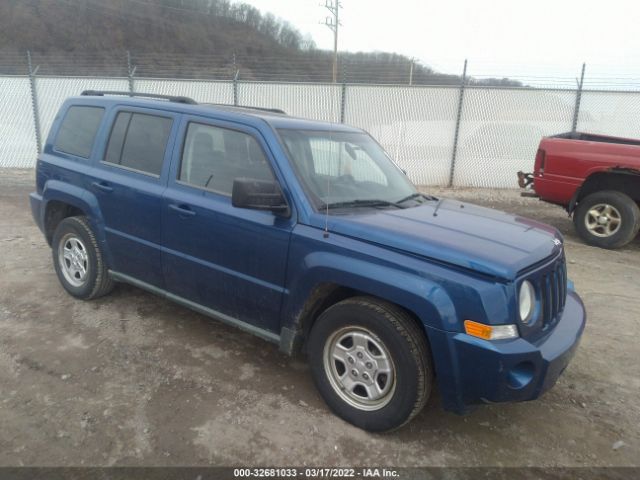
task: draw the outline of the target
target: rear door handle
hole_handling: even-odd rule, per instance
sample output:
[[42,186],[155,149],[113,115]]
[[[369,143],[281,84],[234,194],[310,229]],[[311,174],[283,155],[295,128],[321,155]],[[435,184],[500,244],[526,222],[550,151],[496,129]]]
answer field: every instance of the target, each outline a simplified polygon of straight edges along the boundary
[[187,206],[185,205],[169,204],[169,208],[179,213],[179,215],[184,216],[195,216],[196,213]]
[[109,193],[113,191],[113,188],[106,183],[104,182],[92,182],[92,186],[104,192]]

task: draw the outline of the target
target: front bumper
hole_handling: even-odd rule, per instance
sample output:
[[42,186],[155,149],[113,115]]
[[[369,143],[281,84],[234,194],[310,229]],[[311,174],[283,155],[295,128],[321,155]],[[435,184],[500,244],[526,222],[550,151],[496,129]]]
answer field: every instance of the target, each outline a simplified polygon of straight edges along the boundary
[[[551,332],[533,343],[523,338],[500,341],[487,341],[463,333],[447,332],[429,332],[432,346],[439,345],[434,351],[438,381],[444,409],[464,414],[474,405],[483,403],[524,401],[536,399],[555,384],[575,353],[585,326],[586,314],[582,301],[575,292],[569,290],[563,314]],[[441,358],[444,363],[439,365]]]

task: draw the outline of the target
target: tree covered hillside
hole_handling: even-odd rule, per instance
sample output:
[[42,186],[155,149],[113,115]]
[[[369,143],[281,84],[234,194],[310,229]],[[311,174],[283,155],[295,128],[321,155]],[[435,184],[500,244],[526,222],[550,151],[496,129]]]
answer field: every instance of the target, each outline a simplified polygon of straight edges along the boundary
[[[317,49],[312,39],[299,31],[289,23],[269,13],[263,14],[252,5],[226,0],[3,0],[0,5],[0,73],[25,73],[24,54],[29,49],[42,74],[123,75],[127,70],[126,51],[131,52],[131,61],[138,75],[183,78],[230,78],[236,74],[245,80],[331,81],[332,52]],[[384,52],[361,52],[357,53],[341,53],[339,57],[339,81],[370,83],[459,84],[459,76],[441,74],[402,55]],[[489,79],[481,83],[519,85],[507,79]]]

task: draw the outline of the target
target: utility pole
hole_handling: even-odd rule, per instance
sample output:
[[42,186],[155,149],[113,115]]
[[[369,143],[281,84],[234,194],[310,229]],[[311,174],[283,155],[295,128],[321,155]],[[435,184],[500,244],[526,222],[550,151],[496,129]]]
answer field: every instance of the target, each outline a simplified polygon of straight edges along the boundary
[[332,76],[333,80],[333,83],[337,83],[338,43],[338,31],[341,24],[339,20],[339,10],[342,6],[340,0],[325,0],[325,6],[332,15],[326,17],[324,24],[332,30],[334,34],[334,47],[333,70]]

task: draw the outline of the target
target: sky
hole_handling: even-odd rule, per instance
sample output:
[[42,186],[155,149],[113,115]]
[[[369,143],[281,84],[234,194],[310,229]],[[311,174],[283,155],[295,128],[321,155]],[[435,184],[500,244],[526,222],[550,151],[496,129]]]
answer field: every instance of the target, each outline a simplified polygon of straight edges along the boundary
[[[640,78],[640,0],[509,0],[388,0],[341,0],[339,50],[354,51],[385,51],[405,54],[444,73],[461,73],[464,59],[468,59],[469,73],[473,75],[515,76],[564,78],[572,82],[578,76],[583,62],[587,62],[587,79],[612,78],[619,79]],[[333,49],[332,31],[320,23],[330,14],[323,5],[326,0],[241,0],[258,8],[264,13],[269,12],[289,22],[302,32],[310,34],[319,48]]]

